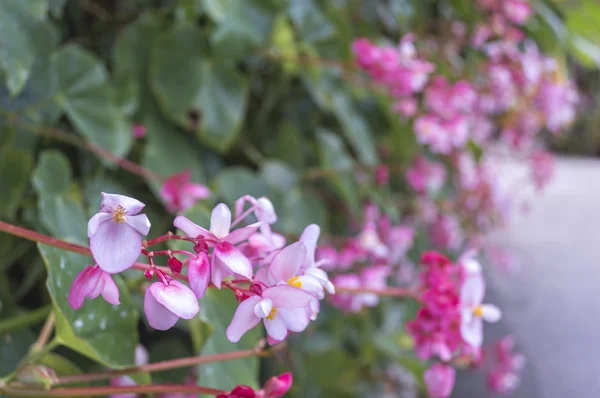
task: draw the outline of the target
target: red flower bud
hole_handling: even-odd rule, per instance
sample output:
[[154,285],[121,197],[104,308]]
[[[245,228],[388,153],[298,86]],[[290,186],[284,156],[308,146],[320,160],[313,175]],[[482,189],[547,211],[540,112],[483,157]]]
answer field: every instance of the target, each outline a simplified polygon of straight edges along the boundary
[[181,273],[182,267],[183,269],[183,264],[181,261],[174,257],[169,257],[167,263],[170,269],[173,273]]

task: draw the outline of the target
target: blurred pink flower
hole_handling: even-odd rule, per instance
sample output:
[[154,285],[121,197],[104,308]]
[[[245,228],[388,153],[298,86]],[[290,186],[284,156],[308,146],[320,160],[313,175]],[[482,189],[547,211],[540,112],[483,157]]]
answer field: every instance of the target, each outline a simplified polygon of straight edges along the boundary
[[456,372],[451,366],[440,363],[434,363],[425,371],[423,376],[425,385],[429,395],[433,398],[446,398],[450,396],[454,387]]
[[211,192],[207,186],[201,184],[190,182],[191,174],[191,170],[187,170],[171,175],[162,185],[160,191],[160,196],[165,203],[168,210],[172,212],[178,212],[185,211],[194,206],[197,201],[209,197]]

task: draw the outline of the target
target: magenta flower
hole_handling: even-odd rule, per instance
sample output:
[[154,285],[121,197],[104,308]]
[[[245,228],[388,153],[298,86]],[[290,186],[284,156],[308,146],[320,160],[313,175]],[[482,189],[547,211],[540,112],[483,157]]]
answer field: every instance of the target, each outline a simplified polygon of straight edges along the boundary
[[142,248],[142,235],[147,235],[150,228],[150,222],[145,214],[138,214],[146,206],[136,199],[121,195],[102,193],[101,210],[88,221],[88,236],[90,240],[90,248],[96,263],[104,271],[110,273],[118,273],[130,268],[140,255]]
[[187,210],[193,206],[199,200],[209,197],[211,193],[210,189],[204,185],[198,183],[190,182],[191,174],[190,170],[186,170],[179,173],[171,175],[162,185],[160,191],[160,196],[166,204],[167,209],[172,212],[178,212]]
[[188,264],[188,274],[190,286],[197,298],[203,298],[207,288],[208,288],[211,272],[211,266],[206,253],[200,252],[197,256],[191,259]]
[[132,134],[135,139],[140,139],[145,137],[146,133],[146,129],[144,125],[140,124],[137,124],[133,126],[131,130]]
[[435,363],[426,370],[423,375],[424,382],[429,395],[433,398],[448,398],[452,392],[454,386],[456,374],[455,369],[447,365],[440,363]]
[[481,275],[471,275],[466,278],[462,285],[460,293],[461,317],[461,333],[463,340],[476,349],[482,346],[483,340],[483,320],[490,322],[497,322],[501,317],[501,312],[499,308],[490,304],[482,304],[485,293],[485,281]]
[[303,331],[310,321],[306,308],[315,298],[308,293],[298,288],[286,285],[278,285],[264,290],[261,295],[252,296],[240,303],[226,332],[227,338],[233,343],[238,342],[245,333],[254,327],[262,320],[269,336],[275,340],[282,341],[287,335],[288,331],[299,332]]
[[[236,199],[235,208],[236,220],[238,221],[242,219],[247,215],[252,212],[254,213],[258,221],[261,222],[260,229],[265,238],[275,245],[274,237],[270,225],[277,222],[277,216],[272,202],[266,197],[262,197],[257,199],[249,195],[245,195],[237,200]],[[251,207],[244,211],[244,206],[246,202],[250,203]]]
[[263,396],[266,398],[271,398],[282,397],[288,392],[291,387],[293,382],[293,378],[291,372],[287,372],[278,376],[274,376],[267,380],[264,385],[263,392]]
[[212,282],[217,288],[221,288],[222,280],[226,277],[232,275],[237,275],[248,279],[252,278],[253,271],[251,263],[245,255],[238,249],[234,245],[242,242],[248,239],[260,226],[261,222],[255,223],[245,227],[239,228],[230,232],[231,222],[231,213],[229,209],[225,204],[221,203],[214,208],[211,215],[210,231],[202,228],[185,217],[181,216],[176,217],[174,221],[174,225],[182,230],[190,237],[202,239],[210,246],[214,247],[212,254],[211,265],[211,276]]
[[119,292],[117,287],[110,274],[105,272],[97,265],[88,265],[78,274],[73,283],[68,297],[68,301],[71,307],[78,310],[83,304],[86,297],[94,299],[100,295],[109,303],[115,305],[120,304],[119,299]]
[[193,292],[184,284],[176,280],[172,280],[167,283],[161,282],[156,282],[152,284],[147,288],[144,299],[144,310],[151,327],[158,330],[166,330],[174,326],[179,318],[187,319],[191,319],[199,313],[199,307],[197,299]]

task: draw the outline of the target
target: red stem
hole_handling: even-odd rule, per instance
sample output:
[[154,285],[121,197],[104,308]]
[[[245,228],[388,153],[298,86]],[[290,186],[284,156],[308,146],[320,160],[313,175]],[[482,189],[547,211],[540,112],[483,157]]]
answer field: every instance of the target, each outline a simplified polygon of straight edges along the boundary
[[336,293],[352,293],[356,294],[363,293],[373,293],[379,296],[404,297],[417,297],[418,293],[413,290],[414,289],[395,287],[390,287],[377,289],[365,288],[358,288],[342,287],[336,286]]
[[113,386],[91,387],[80,387],[54,388],[47,390],[42,389],[22,388],[8,385],[4,387],[0,387],[0,392],[3,392],[10,396],[30,396],[34,397],[51,396],[81,397],[90,396],[104,396],[116,394],[140,394],[173,393],[175,392],[193,394],[198,394],[219,395],[227,392],[221,390],[207,387],[188,385],[153,385],[131,386]]

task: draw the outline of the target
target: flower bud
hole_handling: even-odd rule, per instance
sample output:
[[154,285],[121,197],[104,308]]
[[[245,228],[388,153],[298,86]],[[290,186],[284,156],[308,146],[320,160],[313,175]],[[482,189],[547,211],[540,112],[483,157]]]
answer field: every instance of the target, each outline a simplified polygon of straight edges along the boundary
[[167,261],[168,266],[173,273],[181,273],[182,267],[183,269],[183,264],[180,260],[175,257],[170,257]]
[[53,383],[59,382],[55,372],[50,368],[43,365],[33,364],[24,367],[17,375],[17,380],[25,384],[34,385],[42,385],[46,388],[49,388]]

